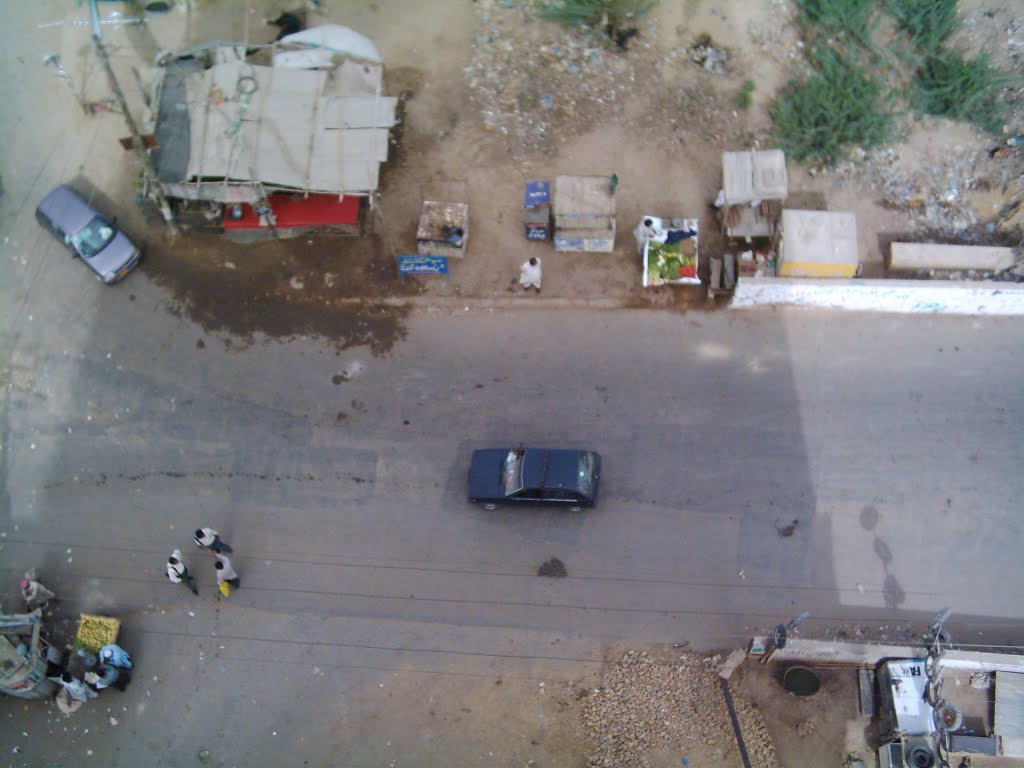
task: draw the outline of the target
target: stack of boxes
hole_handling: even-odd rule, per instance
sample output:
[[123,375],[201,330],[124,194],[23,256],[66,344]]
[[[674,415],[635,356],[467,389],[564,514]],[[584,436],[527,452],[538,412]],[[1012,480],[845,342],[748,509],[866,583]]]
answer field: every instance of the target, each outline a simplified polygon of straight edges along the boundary
[[550,239],[551,233],[550,181],[531,181],[526,184],[524,199],[524,215],[523,219],[526,239],[531,240],[545,241]]

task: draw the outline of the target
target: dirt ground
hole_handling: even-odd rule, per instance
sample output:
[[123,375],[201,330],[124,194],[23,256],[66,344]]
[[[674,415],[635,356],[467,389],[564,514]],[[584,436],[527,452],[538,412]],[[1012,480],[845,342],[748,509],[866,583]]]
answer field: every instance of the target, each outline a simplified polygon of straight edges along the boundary
[[[687,309],[704,305],[703,290],[674,286],[643,290],[631,230],[643,214],[699,217],[702,260],[723,248],[712,204],[721,183],[721,151],[771,146],[768,109],[777,91],[794,73],[804,53],[792,0],[693,0],[660,4],[638,24],[638,33],[621,52],[605,40],[536,19],[526,0],[433,0],[428,5],[394,2],[353,3],[335,0],[310,11],[307,22],[340,21],[373,38],[385,58],[385,92],[402,98],[402,114],[375,208],[375,236],[353,239],[323,236],[240,247],[218,238],[193,237],[173,243],[151,228],[144,270],[174,292],[180,310],[212,331],[235,335],[234,344],[258,332],[274,337],[317,332],[343,346],[366,344],[385,353],[402,334],[401,300],[528,299],[515,282],[521,262],[533,255],[543,259],[544,298],[613,299],[625,305]],[[963,124],[907,116],[900,120],[893,143],[872,152],[852,152],[850,160],[829,171],[790,164],[790,205],[855,212],[865,277],[880,274],[886,243],[902,238],[1020,243],[1019,220],[996,221],[996,214],[1019,189],[1024,167],[1024,146],[990,159],[999,138]],[[612,254],[562,253],[522,237],[522,189],[528,180],[566,174],[612,175],[618,175],[616,248]],[[984,50],[1014,79],[1005,131],[1010,136],[1024,131],[1024,0],[963,0],[957,45],[970,52]],[[450,278],[412,277],[402,282],[395,276],[394,255],[414,252],[416,224],[423,199],[469,202],[470,226],[466,258],[452,262]],[[197,5],[217,18],[190,31],[206,29],[222,38],[270,35],[256,20],[274,15],[278,4],[250,0],[249,17],[236,5]],[[711,73],[692,61],[691,49],[701,36],[727,55],[724,72]],[[736,91],[748,80],[755,84],[749,109],[734,106]]]
[[[722,659],[661,646],[640,650],[611,650],[603,669],[570,681],[453,675],[429,676],[399,672],[383,685],[371,685],[354,696],[338,726],[337,759],[344,763],[387,765],[471,765],[659,768],[694,767],[741,768],[744,764],[716,671]],[[813,768],[820,765],[842,765],[852,753],[873,763],[869,746],[876,738],[867,718],[859,716],[856,671],[822,670],[822,689],[812,697],[796,697],[786,691],[781,682],[782,669],[746,661],[733,675],[728,685],[748,758],[753,768]]]

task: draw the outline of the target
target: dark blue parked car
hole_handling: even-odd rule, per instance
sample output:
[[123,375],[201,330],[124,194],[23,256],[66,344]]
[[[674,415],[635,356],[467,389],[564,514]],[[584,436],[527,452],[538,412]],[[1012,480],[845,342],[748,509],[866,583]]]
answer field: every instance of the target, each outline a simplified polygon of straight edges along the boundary
[[469,471],[468,496],[470,501],[481,504],[484,509],[493,510],[504,504],[558,506],[574,511],[595,505],[598,493],[601,459],[597,452],[565,449],[519,448],[515,449],[486,449],[473,452]]

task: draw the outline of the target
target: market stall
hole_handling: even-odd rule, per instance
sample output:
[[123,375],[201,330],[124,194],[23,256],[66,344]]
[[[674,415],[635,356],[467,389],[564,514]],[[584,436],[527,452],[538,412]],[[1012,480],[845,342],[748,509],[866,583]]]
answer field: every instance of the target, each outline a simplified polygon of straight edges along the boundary
[[558,176],[555,181],[553,209],[555,223],[554,246],[556,251],[613,252],[615,235],[615,192],[616,177],[598,176]]
[[723,184],[719,202],[721,208],[725,231],[729,238],[741,238],[750,244],[754,238],[765,238],[771,240],[775,235],[782,206],[788,195],[788,180],[785,156],[783,150],[749,150],[736,152],[726,152],[722,153]]
[[62,661],[62,654],[42,637],[43,623],[41,610],[25,614],[0,614],[0,692],[20,698],[33,699],[53,696],[58,687],[50,678]]
[[701,281],[699,275],[699,224],[698,219],[643,216],[634,232],[638,253],[642,255],[643,265],[642,283],[646,288],[668,284],[687,285],[699,285]]
[[469,234],[469,225],[468,204],[448,202],[424,201],[417,229],[417,254],[437,256],[448,258],[461,258],[465,255]]

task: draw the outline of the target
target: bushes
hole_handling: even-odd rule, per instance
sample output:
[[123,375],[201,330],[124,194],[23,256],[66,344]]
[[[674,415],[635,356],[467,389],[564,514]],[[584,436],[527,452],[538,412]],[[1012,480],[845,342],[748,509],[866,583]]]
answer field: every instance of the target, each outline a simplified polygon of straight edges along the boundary
[[797,4],[809,22],[819,27],[829,34],[848,32],[856,36],[868,29],[875,0],[797,0]]
[[736,93],[734,97],[734,104],[741,109],[746,109],[750,107],[752,103],[752,94],[756,88],[754,81],[747,79]]
[[917,71],[910,92],[910,103],[913,108],[928,114],[969,122],[997,134],[1001,127],[1001,109],[998,99],[998,90],[1006,81],[1006,77],[990,66],[986,54],[980,54],[976,59],[966,60],[959,52],[940,50],[925,57]]
[[887,0],[887,8],[901,29],[908,35],[915,46],[920,50],[927,53],[933,53],[946,41],[959,25],[957,14],[958,0]]
[[[1010,78],[993,68],[984,54],[969,60],[961,53],[944,47],[958,27],[957,0],[884,0],[884,6],[905,36],[892,47],[896,56],[887,55],[872,41],[877,0],[795,0],[810,27],[806,35],[818,43],[810,47],[811,74],[801,81],[788,83],[771,108],[777,142],[796,161],[835,164],[845,145],[874,146],[886,140],[892,123],[891,104],[894,96],[916,111],[975,124],[986,131],[999,132],[1002,120],[1001,90]],[[869,75],[868,64],[890,85],[886,89]]]
[[874,80],[860,67],[854,64],[830,47],[817,47],[810,53],[814,72],[802,82],[791,81],[783,90],[772,107],[771,114],[776,126],[775,139],[779,147],[798,162],[818,162],[831,165],[839,159],[844,145],[853,144],[868,148],[887,140],[891,126],[891,114],[881,109],[883,98],[882,86]]
[[657,0],[539,0],[538,11],[541,17],[568,26],[582,26],[599,27],[604,24],[604,31],[617,46],[624,49],[630,37],[636,32],[635,28],[629,28],[628,23],[646,14],[657,4]]

